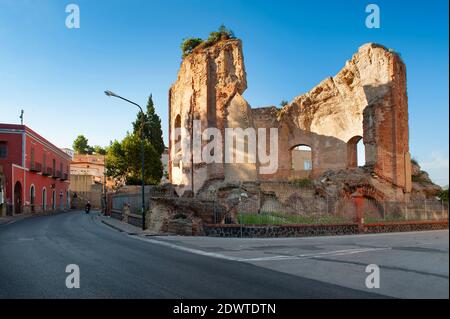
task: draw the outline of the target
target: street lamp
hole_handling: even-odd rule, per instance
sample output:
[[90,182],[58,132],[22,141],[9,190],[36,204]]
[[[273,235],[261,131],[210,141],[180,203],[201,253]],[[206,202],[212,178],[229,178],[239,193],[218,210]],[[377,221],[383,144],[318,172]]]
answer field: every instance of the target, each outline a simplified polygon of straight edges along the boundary
[[142,117],[141,140],[141,176],[142,180],[141,191],[142,203],[141,207],[142,219],[142,230],[145,230],[145,193],[144,170],[145,165],[144,144],[144,126],[145,120],[144,113],[142,107],[138,104],[134,102],[120,96],[116,94],[111,91],[108,90],[104,92],[107,96],[111,97],[115,97],[123,100],[138,107],[140,111]]

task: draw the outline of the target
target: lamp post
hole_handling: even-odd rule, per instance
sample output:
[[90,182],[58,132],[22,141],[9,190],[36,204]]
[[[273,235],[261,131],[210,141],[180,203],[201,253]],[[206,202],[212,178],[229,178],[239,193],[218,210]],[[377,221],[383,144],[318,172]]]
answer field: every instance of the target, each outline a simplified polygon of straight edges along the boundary
[[142,117],[142,121],[141,126],[142,124],[141,133],[141,177],[142,181],[141,190],[142,204],[141,202],[142,224],[142,230],[145,230],[145,193],[144,170],[145,165],[144,146],[144,126],[145,120],[144,113],[142,107],[138,104],[134,102],[120,96],[108,90],[104,92],[107,96],[111,97],[115,97],[123,100],[138,107],[140,111]]

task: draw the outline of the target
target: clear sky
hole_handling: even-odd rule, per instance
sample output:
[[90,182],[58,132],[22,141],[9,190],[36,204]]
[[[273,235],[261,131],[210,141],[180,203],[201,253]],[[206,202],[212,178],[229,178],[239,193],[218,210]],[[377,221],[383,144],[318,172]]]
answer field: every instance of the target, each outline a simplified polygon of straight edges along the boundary
[[[367,0],[326,1],[178,0],[153,1],[123,0],[76,0],[70,1],[48,0],[0,0],[0,122],[17,123],[21,107],[25,109],[25,123],[61,147],[70,147],[77,134],[84,134],[92,145],[108,145],[110,140],[124,137],[136,115],[136,111],[132,106],[105,96],[102,91],[109,89],[144,105],[149,94],[153,93],[157,111],[162,119],[164,134],[167,141],[167,99],[169,86],[175,81],[181,60],[180,45],[182,39],[191,36],[206,37],[222,23],[233,30],[243,42],[248,84],[245,97],[253,107],[276,105],[308,91],[326,77],[335,75],[362,44],[369,42],[380,43],[399,52],[407,66],[410,125],[410,139],[411,153],[431,175],[434,181],[442,185],[448,184],[449,166],[449,63],[448,0],[412,1],[383,1]],[[379,4],[381,12],[381,29],[367,29],[365,6],[371,3]],[[71,2],[80,6],[81,29],[67,29],[65,8]]]

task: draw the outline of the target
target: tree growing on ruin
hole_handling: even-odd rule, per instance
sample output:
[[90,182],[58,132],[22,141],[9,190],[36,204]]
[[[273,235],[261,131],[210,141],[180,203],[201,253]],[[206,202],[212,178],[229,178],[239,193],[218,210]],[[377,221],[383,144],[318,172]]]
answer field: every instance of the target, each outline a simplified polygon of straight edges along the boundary
[[182,53],[183,58],[187,56],[193,52],[197,48],[205,48],[213,45],[222,40],[233,39],[236,37],[233,31],[229,29],[223,24],[217,30],[210,33],[208,39],[204,40],[200,38],[190,38],[184,39],[181,45]]
[[[153,100],[151,95],[150,95],[147,103],[146,112],[143,117],[139,112],[136,120],[133,124],[133,133],[138,136],[141,136],[143,129],[144,138],[150,142],[159,156],[164,152],[165,146],[163,141],[161,125],[161,121],[160,117],[156,114]],[[144,120],[144,123],[141,122]]]
[[204,41],[200,38],[186,38],[188,39],[184,39],[181,45],[182,52],[184,57],[188,55],[193,52],[194,49]]
[[283,100],[280,102],[280,106],[283,107],[289,104],[289,102],[285,100]]
[[438,196],[441,201],[445,203],[448,203],[449,201],[449,190],[447,185],[440,193]]

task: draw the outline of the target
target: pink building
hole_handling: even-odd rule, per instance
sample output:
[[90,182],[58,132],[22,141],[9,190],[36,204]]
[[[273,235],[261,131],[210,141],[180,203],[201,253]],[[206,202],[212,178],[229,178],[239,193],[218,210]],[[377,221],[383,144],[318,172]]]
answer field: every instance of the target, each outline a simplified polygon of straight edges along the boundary
[[29,128],[23,125],[0,124],[0,166],[3,166],[4,182],[4,192],[3,199],[7,207],[7,215],[18,214],[25,212],[36,212],[62,210],[70,207],[70,195],[69,168],[71,157],[47,140]]

